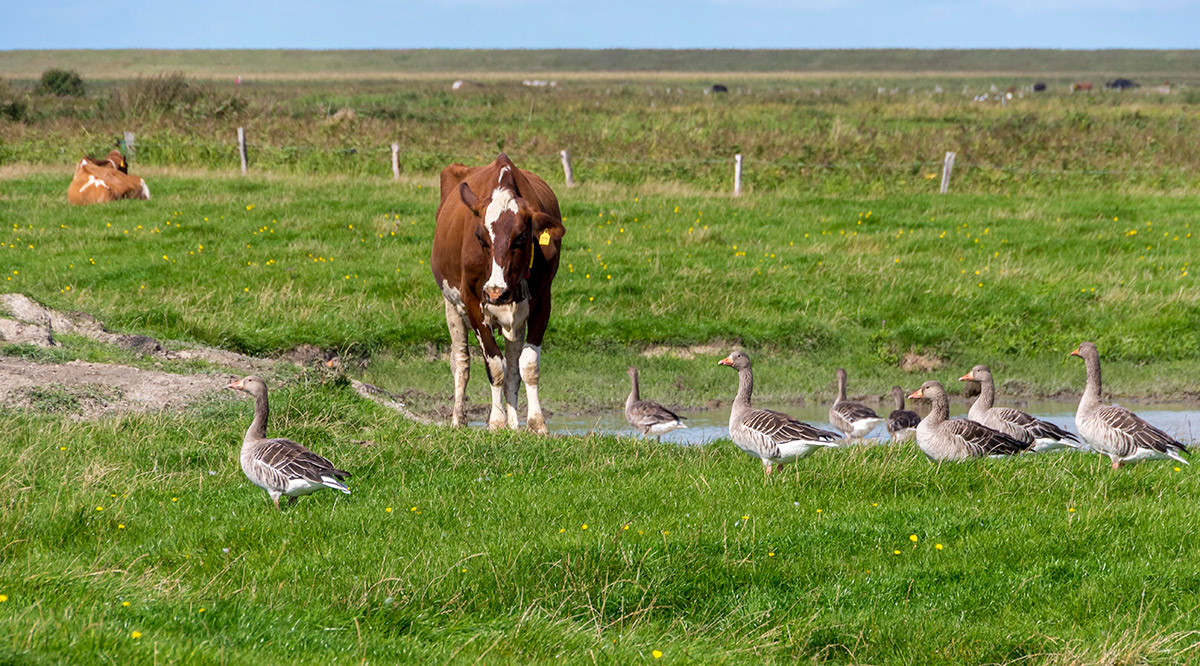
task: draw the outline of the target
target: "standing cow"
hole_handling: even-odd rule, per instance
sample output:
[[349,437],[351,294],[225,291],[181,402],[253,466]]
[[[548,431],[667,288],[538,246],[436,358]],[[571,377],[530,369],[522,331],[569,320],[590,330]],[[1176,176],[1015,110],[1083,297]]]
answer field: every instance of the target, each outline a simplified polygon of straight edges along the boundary
[[[561,240],[565,232],[556,196],[546,182],[531,172],[519,170],[503,152],[491,164],[475,168],[453,163],[441,173],[441,202],[437,211],[431,262],[432,274],[442,292],[451,340],[451,363],[455,386],[452,425],[463,425],[465,391],[469,375],[468,326],[473,329],[482,348],[493,397],[488,428],[518,428],[517,403],[519,380],[524,380],[528,404],[527,426],[538,434],[547,432],[538,396],[540,352],[551,309],[551,284],[558,269]],[[505,346],[502,351],[494,334],[501,333]]]

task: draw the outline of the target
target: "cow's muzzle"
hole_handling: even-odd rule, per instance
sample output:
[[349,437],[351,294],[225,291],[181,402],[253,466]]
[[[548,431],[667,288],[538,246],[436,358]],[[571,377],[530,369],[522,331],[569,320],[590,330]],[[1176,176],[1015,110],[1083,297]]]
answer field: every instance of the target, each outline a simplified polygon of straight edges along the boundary
[[503,288],[498,288],[488,287],[483,290],[484,299],[488,304],[499,305],[509,303],[512,299],[512,295],[511,290]]

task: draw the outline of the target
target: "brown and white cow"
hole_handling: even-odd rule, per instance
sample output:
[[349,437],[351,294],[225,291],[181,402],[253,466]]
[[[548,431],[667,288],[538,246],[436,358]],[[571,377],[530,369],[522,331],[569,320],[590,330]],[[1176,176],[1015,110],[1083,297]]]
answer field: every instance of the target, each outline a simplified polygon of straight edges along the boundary
[[[490,164],[476,168],[453,163],[441,173],[441,202],[438,209],[431,261],[432,273],[444,297],[445,314],[451,338],[451,362],[455,386],[452,425],[463,425],[465,392],[469,374],[468,326],[473,329],[484,352],[485,368],[493,393],[488,428],[518,428],[517,403],[519,381],[524,380],[528,405],[527,428],[543,434],[547,430],[538,395],[541,346],[551,310],[551,284],[557,271],[564,228],[556,196],[546,182],[532,172],[520,170],[502,153]],[[504,338],[504,350],[497,343],[496,332]]]
[[68,190],[68,202],[75,205],[82,205],[112,201],[118,199],[150,199],[150,192],[143,179],[122,172],[115,168],[95,164],[87,158],[83,158],[77,165],[74,176]]

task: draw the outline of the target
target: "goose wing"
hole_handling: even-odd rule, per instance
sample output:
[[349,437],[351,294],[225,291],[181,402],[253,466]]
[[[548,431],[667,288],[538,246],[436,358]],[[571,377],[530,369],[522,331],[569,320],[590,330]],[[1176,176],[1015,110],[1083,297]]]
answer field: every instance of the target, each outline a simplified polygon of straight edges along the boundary
[[783,413],[771,410],[755,410],[744,418],[743,422],[746,427],[765,436],[775,445],[798,441],[835,446],[840,442],[841,437],[833,432],[822,430]]
[[994,408],[990,410],[990,414],[999,421],[1013,426],[1031,435],[1033,439],[1049,439],[1064,442],[1080,443],[1078,437],[1072,433],[1052,423],[1042,420],[1022,411],[1011,408]]
[[349,472],[338,469],[327,459],[315,453],[298,443],[287,439],[269,439],[259,443],[251,459],[256,474],[272,488],[286,489],[292,480],[303,480],[308,482],[328,485],[349,492],[339,480],[351,477]]
[[1031,445],[969,419],[954,419],[943,422],[942,428],[946,434],[956,439],[965,450],[972,456],[978,457],[994,455],[1008,455],[1021,453]]
[[850,423],[866,419],[879,418],[876,412],[872,409],[860,403],[852,402],[838,402],[832,407],[833,411]]
[[1096,417],[1110,434],[1113,440],[1127,450],[1123,454],[1128,455],[1138,448],[1150,449],[1165,454],[1171,453],[1172,449],[1187,453],[1187,447],[1162,430],[1153,426],[1126,408],[1114,405],[1105,407],[1097,411]]
[[680,422],[684,419],[670,410],[655,402],[649,401],[640,401],[632,404],[626,411],[626,416],[629,423],[639,429],[649,428],[655,425],[674,422]]
[[920,416],[916,412],[909,410],[895,410],[889,414],[887,421],[887,428],[889,432],[894,432],[908,428],[914,428],[918,426],[921,420]]

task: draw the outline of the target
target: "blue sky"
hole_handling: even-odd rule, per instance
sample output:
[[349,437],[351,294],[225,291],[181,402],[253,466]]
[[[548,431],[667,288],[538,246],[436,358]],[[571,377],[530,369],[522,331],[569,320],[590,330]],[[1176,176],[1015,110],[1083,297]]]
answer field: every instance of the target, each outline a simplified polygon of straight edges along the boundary
[[243,0],[159,1],[137,0],[0,0],[0,49],[49,48],[560,48],[858,48],[881,47],[946,48],[1200,48],[1200,0],[920,0],[913,2],[878,0],[573,0]]

